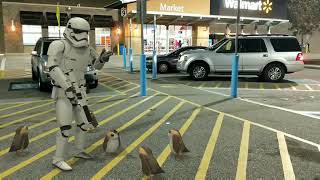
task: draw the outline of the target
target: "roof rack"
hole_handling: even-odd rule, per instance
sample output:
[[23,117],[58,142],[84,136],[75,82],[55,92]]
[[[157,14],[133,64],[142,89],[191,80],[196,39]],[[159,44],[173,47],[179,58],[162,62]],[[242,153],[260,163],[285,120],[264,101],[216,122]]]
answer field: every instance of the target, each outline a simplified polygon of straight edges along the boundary
[[246,36],[244,37],[249,36],[291,36],[287,34],[242,34],[238,36]]

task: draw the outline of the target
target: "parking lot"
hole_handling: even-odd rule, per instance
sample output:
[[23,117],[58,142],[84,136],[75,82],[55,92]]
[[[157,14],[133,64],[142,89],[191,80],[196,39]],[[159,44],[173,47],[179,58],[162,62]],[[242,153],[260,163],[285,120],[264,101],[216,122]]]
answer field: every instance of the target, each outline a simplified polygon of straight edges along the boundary
[[[300,179],[315,179],[320,178],[319,166],[320,161],[319,110],[319,97],[320,86],[319,69],[308,69],[288,76],[283,83],[271,83],[261,82],[254,76],[239,77],[239,99],[229,99],[230,83],[230,77],[211,77],[205,81],[192,81],[187,76],[176,73],[160,75],[158,80],[151,80],[151,74],[148,80],[148,97],[139,97],[139,72],[131,74],[121,69],[117,62],[111,61],[100,74],[100,83],[98,89],[92,89],[89,95],[90,108],[96,115],[100,125],[98,129],[88,135],[87,147],[86,151],[94,156],[93,160],[85,161],[74,158],[69,153],[68,162],[75,169],[71,172],[62,172],[51,165],[51,161],[55,148],[55,135],[58,130],[55,117],[54,103],[50,98],[50,93],[39,92],[35,85],[23,90],[8,89],[14,84],[25,82],[32,82],[30,70],[26,69],[19,69],[4,71],[1,81],[0,120],[0,177],[6,179],[15,179],[28,176],[32,179],[129,179],[141,179],[142,173],[137,148],[142,145],[150,147],[165,173],[155,178],[160,179],[230,179]],[[29,129],[30,144],[26,152],[21,156],[8,152],[16,128],[22,125],[27,125]],[[171,155],[167,133],[172,128],[179,129],[190,152],[181,159],[176,159]],[[120,132],[122,148],[117,154],[109,154],[103,153],[101,145],[107,130],[116,129]],[[71,143],[75,140],[70,138]]]

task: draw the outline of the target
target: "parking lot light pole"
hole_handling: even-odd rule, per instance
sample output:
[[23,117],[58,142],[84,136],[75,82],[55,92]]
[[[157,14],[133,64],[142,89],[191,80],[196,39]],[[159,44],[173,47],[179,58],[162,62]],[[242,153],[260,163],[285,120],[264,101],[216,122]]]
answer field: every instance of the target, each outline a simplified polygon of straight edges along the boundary
[[238,36],[239,32],[240,16],[240,0],[238,0],[237,15],[236,29],[235,46],[235,54],[232,61],[232,71],[231,88],[231,97],[233,98],[237,98],[238,90],[238,72],[239,62],[238,45]]
[[156,43],[156,27],[157,29],[156,25],[157,27],[156,22],[157,18],[155,14],[154,17],[154,25],[153,23],[154,28],[153,26],[154,31],[154,35],[153,39],[154,37],[153,52],[153,57],[152,70],[153,74],[152,79],[155,80],[157,79],[157,58]]

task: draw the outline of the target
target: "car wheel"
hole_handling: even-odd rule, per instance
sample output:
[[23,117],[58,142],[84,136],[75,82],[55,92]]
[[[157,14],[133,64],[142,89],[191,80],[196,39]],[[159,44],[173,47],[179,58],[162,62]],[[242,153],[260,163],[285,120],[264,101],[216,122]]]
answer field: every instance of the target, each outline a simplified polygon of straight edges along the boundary
[[160,63],[158,66],[158,72],[161,73],[167,73],[169,71],[169,67],[168,64],[164,63]]
[[90,84],[88,82],[88,85],[90,89],[94,89],[98,87],[98,80],[95,80],[94,83]]
[[47,92],[51,91],[52,86],[50,84],[46,83],[44,83],[41,77],[40,73],[38,73],[38,82],[39,90],[43,92]]
[[272,64],[268,65],[264,70],[263,73],[264,80],[271,82],[278,82],[282,81],[285,75],[285,67],[284,69],[283,65],[279,64]]
[[202,63],[195,63],[197,64],[193,64],[192,67],[191,67],[189,72],[191,77],[195,80],[203,80],[207,78],[209,73],[209,69],[206,64]]

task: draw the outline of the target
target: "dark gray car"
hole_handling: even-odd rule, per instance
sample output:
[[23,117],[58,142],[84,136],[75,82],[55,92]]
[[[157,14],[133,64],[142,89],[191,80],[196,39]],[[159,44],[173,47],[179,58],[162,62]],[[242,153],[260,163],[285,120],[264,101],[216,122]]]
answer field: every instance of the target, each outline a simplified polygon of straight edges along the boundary
[[[205,49],[208,47],[200,46],[187,46],[178,49],[170,53],[163,55],[158,55],[157,58],[157,62],[158,72],[161,73],[166,73],[170,71],[176,71],[177,69],[177,64],[179,57],[180,53],[182,53],[191,50]],[[152,55],[151,57],[147,57],[147,68],[150,72],[152,69],[153,59]]]
[[[54,41],[60,39],[58,38],[53,38],[43,37],[38,40],[34,49],[31,54],[32,54],[31,60],[32,68],[32,79],[38,82],[40,91],[51,91],[52,87],[51,80],[49,75],[49,71],[47,66],[48,58],[47,52],[50,44]],[[96,70],[93,67],[89,66],[85,75],[86,83],[87,81],[87,86],[91,89],[96,88],[98,85],[98,78]]]

